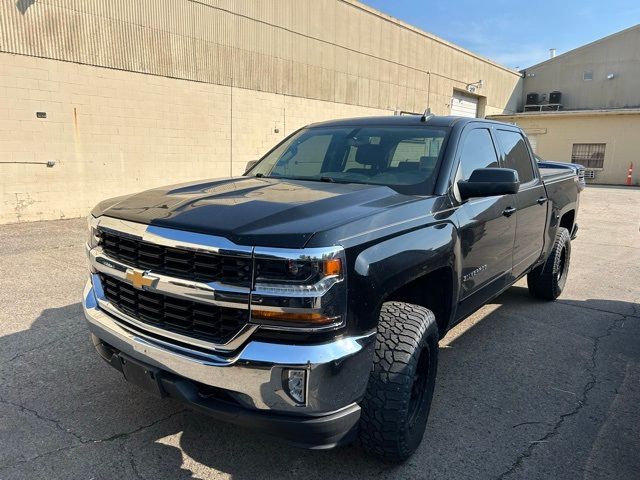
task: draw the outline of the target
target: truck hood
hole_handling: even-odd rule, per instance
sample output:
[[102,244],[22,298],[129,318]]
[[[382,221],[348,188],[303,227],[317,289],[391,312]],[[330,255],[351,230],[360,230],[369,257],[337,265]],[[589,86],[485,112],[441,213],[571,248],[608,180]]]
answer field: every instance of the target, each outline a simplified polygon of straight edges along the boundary
[[388,187],[358,184],[346,184],[250,177],[203,181],[154,189],[128,196],[115,198],[101,203],[92,212],[94,216],[104,215],[134,222],[226,237],[237,244],[297,248],[302,248],[316,232],[324,231],[373,214],[381,210],[412,201],[414,197],[403,195]]

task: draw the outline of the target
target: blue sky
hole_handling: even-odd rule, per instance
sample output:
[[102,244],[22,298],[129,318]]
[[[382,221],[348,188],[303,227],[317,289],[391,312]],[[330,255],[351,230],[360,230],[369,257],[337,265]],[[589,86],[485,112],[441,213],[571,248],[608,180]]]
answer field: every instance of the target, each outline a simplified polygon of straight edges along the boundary
[[360,0],[366,4],[508,67],[524,69],[548,58],[550,48],[556,48],[559,54],[640,23],[640,0],[540,0],[533,2],[518,0],[458,0],[454,2],[427,0]]

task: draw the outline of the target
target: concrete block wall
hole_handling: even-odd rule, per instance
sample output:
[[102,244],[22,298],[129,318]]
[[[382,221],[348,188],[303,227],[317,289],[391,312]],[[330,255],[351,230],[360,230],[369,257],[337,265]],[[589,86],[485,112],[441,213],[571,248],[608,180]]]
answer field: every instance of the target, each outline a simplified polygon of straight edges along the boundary
[[[0,53],[0,223],[67,218],[86,215],[95,204],[103,199],[172,183],[242,174],[247,161],[259,158],[287,134],[310,122],[354,116],[389,114],[391,111],[163,77],[26,56]],[[46,118],[37,118],[37,112],[46,112]],[[46,161],[56,161],[55,166],[48,168]]]

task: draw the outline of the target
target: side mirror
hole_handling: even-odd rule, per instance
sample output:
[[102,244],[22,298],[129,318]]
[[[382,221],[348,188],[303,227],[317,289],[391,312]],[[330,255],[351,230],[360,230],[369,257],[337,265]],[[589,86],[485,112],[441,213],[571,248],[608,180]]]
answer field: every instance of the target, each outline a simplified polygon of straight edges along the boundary
[[498,168],[484,168],[474,170],[468,180],[458,182],[458,187],[463,200],[475,197],[483,197],[512,194],[518,193],[519,187],[519,180],[517,171],[512,169]]
[[260,160],[250,160],[252,161],[248,161],[245,168],[245,174],[249,172],[259,161]]

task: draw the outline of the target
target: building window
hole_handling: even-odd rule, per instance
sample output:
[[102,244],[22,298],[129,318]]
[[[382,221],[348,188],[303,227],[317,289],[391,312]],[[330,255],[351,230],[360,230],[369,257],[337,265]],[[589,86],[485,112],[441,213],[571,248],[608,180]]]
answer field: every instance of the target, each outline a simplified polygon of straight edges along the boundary
[[602,143],[590,143],[588,144],[573,144],[572,155],[572,162],[580,164],[587,168],[603,168],[606,144]]
[[583,74],[583,80],[585,81],[589,81],[593,80],[593,71],[584,71]]

